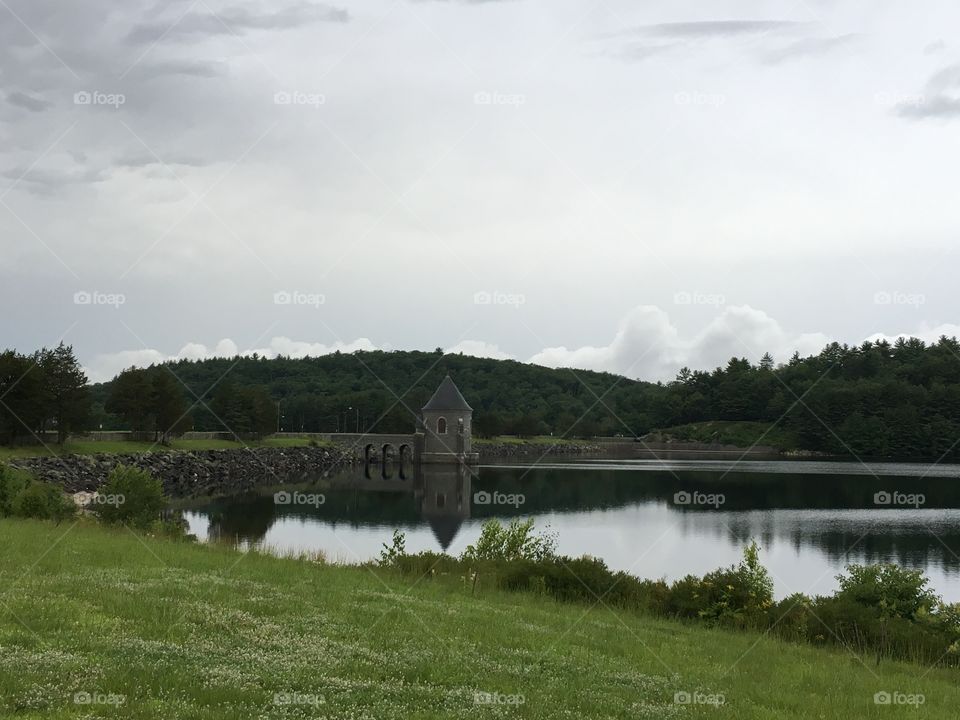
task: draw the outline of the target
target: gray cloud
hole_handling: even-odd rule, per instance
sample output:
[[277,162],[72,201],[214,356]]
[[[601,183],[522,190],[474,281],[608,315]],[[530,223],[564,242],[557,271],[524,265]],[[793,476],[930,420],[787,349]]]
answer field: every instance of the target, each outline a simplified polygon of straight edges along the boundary
[[6,99],[12,105],[34,112],[41,112],[53,106],[52,103],[43,99],[34,97],[19,91],[14,91],[7,94]]
[[901,117],[914,120],[933,119],[951,119],[960,117],[960,94],[956,91],[960,90],[960,64],[955,64],[941,69],[932,76],[926,86],[926,92],[921,96],[919,101],[901,103],[895,106],[894,112]]
[[632,34],[673,39],[697,39],[726,38],[739,36],[774,33],[781,31],[795,31],[808,27],[810,23],[790,21],[701,21],[697,22],[684,22],[662,23],[640,26],[628,32]]
[[925,119],[951,119],[960,117],[960,98],[955,98],[944,95],[938,95],[933,97],[924,99],[923,103],[902,103],[897,105],[895,109],[896,114],[904,118],[920,120]]
[[175,153],[169,154],[162,158],[162,162],[154,155],[147,153],[142,153],[138,154],[132,154],[124,156],[115,163],[117,167],[136,168],[146,168],[163,165],[170,166],[199,167],[203,167],[212,163],[203,160],[196,156]]
[[[240,348],[261,348],[260,332],[325,343],[366,336],[399,347],[446,347],[526,358],[548,347],[608,347],[621,309],[649,303],[668,307],[679,341],[650,317],[608,353],[581,352],[589,362],[624,358],[646,328],[681,357],[664,357],[663,369],[705,356],[691,347],[715,308],[669,305],[678,288],[726,293],[732,303],[763,307],[786,328],[815,330],[840,339],[959,316],[945,254],[951,250],[950,168],[942,163],[943,136],[885,116],[888,107],[953,60],[922,54],[932,27],[950,27],[959,10],[945,0],[934,0],[922,18],[904,8],[872,14],[818,4],[830,34],[862,30],[857,45],[820,48],[821,25],[775,21],[808,18],[802,13],[765,20],[747,0],[721,0],[708,8],[608,0],[609,12],[585,14],[576,3],[503,2],[483,8],[454,0],[398,9],[391,0],[317,1],[348,8],[356,23],[328,22],[347,17],[280,0],[87,0],[5,0],[36,35],[0,11],[0,186],[8,186],[29,168],[0,208],[0,300],[6,301],[0,332],[17,347],[47,346],[76,319],[70,338],[84,357],[141,346],[124,324],[149,346],[173,353],[191,338],[233,337]],[[87,289],[127,293],[129,304],[109,313],[71,305],[66,265]],[[521,309],[474,305],[448,267],[472,276],[471,286],[525,294],[530,301]],[[885,286],[927,293],[925,312],[849,302]],[[960,90],[950,72],[941,72],[930,113],[953,118]],[[271,295],[280,288],[325,294],[329,301],[319,310],[275,306]],[[124,93],[127,103],[117,108],[73,103],[77,91]],[[470,102],[479,89],[524,96],[525,104],[507,108]],[[324,95],[320,105],[276,104],[279,91]],[[14,90],[53,106],[35,113],[6,100]],[[184,24],[156,43],[129,43],[130,29],[154,39],[188,11]],[[797,59],[757,72],[765,54],[784,48]],[[241,36],[242,42],[208,14],[207,5]],[[763,350],[790,346],[772,333]],[[710,22],[710,18],[755,18],[754,23]],[[809,277],[831,277],[809,293]],[[566,247],[587,248],[574,263]],[[799,54],[823,49],[824,60]],[[920,249],[903,250],[907,235]]]
[[612,56],[624,61],[631,62],[641,62],[655,56],[663,54],[676,47],[676,44],[671,44],[653,45],[642,42],[634,42],[625,44],[622,48],[611,53]]
[[777,64],[787,61],[804,57],[822,55],[849,44],[860,36],[856,32],[832,37],[817,38],[813,37],[800,39],[783,47],[770,51],[764,55],[764,61],[768,64]]
[[829,37],[801,37],[782,46],[786,36],[797,36],[816,26],[812,23],[791,21],[713,21],[662,23],[639,26],[626,31],[607,35],[606,39],[623,39],[626,35],[644,39],[628,42],[608,54],[621,60],[629,62],[643,61],[694,41],[750,39],[754,41],[765,39],[767,45],[776,45],[761,55],[762,62],[772,65],[793,59],[823,54],[848,43],[855,38],[855,33]]
[[198,39],[208,36],[241,34],[249,30],[284,30],[320,22],[348,22],[350,18],[346,10],[326,5],[302,1],[279,10],[255,12],[240,6],[231,6],[214,13],[189,12],[178,19],[167,22],[152,22],[135,25],[126,38],[130,43],[147,44],[157,42],[162,39]]
[[134,79],[150,79],[169,76],[180,76],[206,78],[222,76],[226,74],[227,64],[221,61],[202,61],[174,60],[162,62],[138,65],[131,73]]
[[67,185],[85,185],[106,180],[109,176],[109,172],[102,169],[79,167],[61,170],[48,170],[40,168],[16,167],[3,171],[0,175],[13,181],[34,194],[47,196],[52,195]]

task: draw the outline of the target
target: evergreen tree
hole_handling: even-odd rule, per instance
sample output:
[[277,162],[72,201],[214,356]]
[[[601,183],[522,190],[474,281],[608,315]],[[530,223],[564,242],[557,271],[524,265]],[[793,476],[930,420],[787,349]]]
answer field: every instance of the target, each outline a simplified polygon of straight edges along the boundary
[[192,427],[192,421],[182,385],[165,366],[159,366],[153,369],[150,398],[156,431],[161,442],[167,444],[171,435],[179,435]]
[[148,371],[131,367],[118,375],[111,384],[111,389],[105,407],[106,411],[119,416],[134,434],[142,434],[153,428],[153,405],[152,400],[153,390]]
[[87,387],[87,378],[73,352],[73,348],[61,342],[54,350],[42,349],[39,354],[39,365],[43,373],[46,389],[45,416],[53,421],[57,432],[58,444],[62,445],[72,431],[83,429],[88,418],[91,402]]

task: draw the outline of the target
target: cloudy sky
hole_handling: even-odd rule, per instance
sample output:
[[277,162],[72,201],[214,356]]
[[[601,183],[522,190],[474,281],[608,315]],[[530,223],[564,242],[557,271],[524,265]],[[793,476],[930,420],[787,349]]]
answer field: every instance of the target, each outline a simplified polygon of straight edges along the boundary
[[947,32],[960,18],[955,2],[931,0],[921,14],[901,3],[806,0],[801,2],[572,0],[365,0],[327,4],[303,0],[88,0],[0,0],[0,346],[26,350],[67,340],[97,381],[133,363],[250,351],[299,355],[358,348],[442,348],[557,365],[607,369],[649,379],[670,378],[680,365],[709,368],[730,357],[813,352],[830,339],[853,343],[877,335],[955,333],[959,306],[954,277],[959,208],[955,168],[960,144],[960,43]]

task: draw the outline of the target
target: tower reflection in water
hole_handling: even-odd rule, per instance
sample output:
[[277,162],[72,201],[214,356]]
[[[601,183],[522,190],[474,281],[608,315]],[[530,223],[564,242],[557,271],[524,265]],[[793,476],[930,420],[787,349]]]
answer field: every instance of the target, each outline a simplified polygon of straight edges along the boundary
[[448,550],[470,514],[472,480],[478,474],[478,468],[459,463],[415,465],[402,456],[384,463],[368,463],[361,469],[355,468],[308,485],[289,486],[291,495],[297,487],[302,496],[322,496],[323,502],[305,503],[277,503],[274,493],[254,493],[210,500],[201,510],[207,517],[206,536],[208,540],[243,546],[255,545],[263,541],[272,527],[280,520],[315,520],[334,525],[344,522],[353,526],[400,527],[425,524],[429,526],[441,549]]

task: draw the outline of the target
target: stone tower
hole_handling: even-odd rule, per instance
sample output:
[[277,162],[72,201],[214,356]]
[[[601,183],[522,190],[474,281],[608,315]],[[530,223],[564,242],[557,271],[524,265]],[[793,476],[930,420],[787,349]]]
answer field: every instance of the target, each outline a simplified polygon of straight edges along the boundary
[[470,463],[478,462],[478,455],[472,451],[472,409],[448,374],[428,402],[423,406],[421,415],[423,442],[420,462],[435,463],[464,461]]

